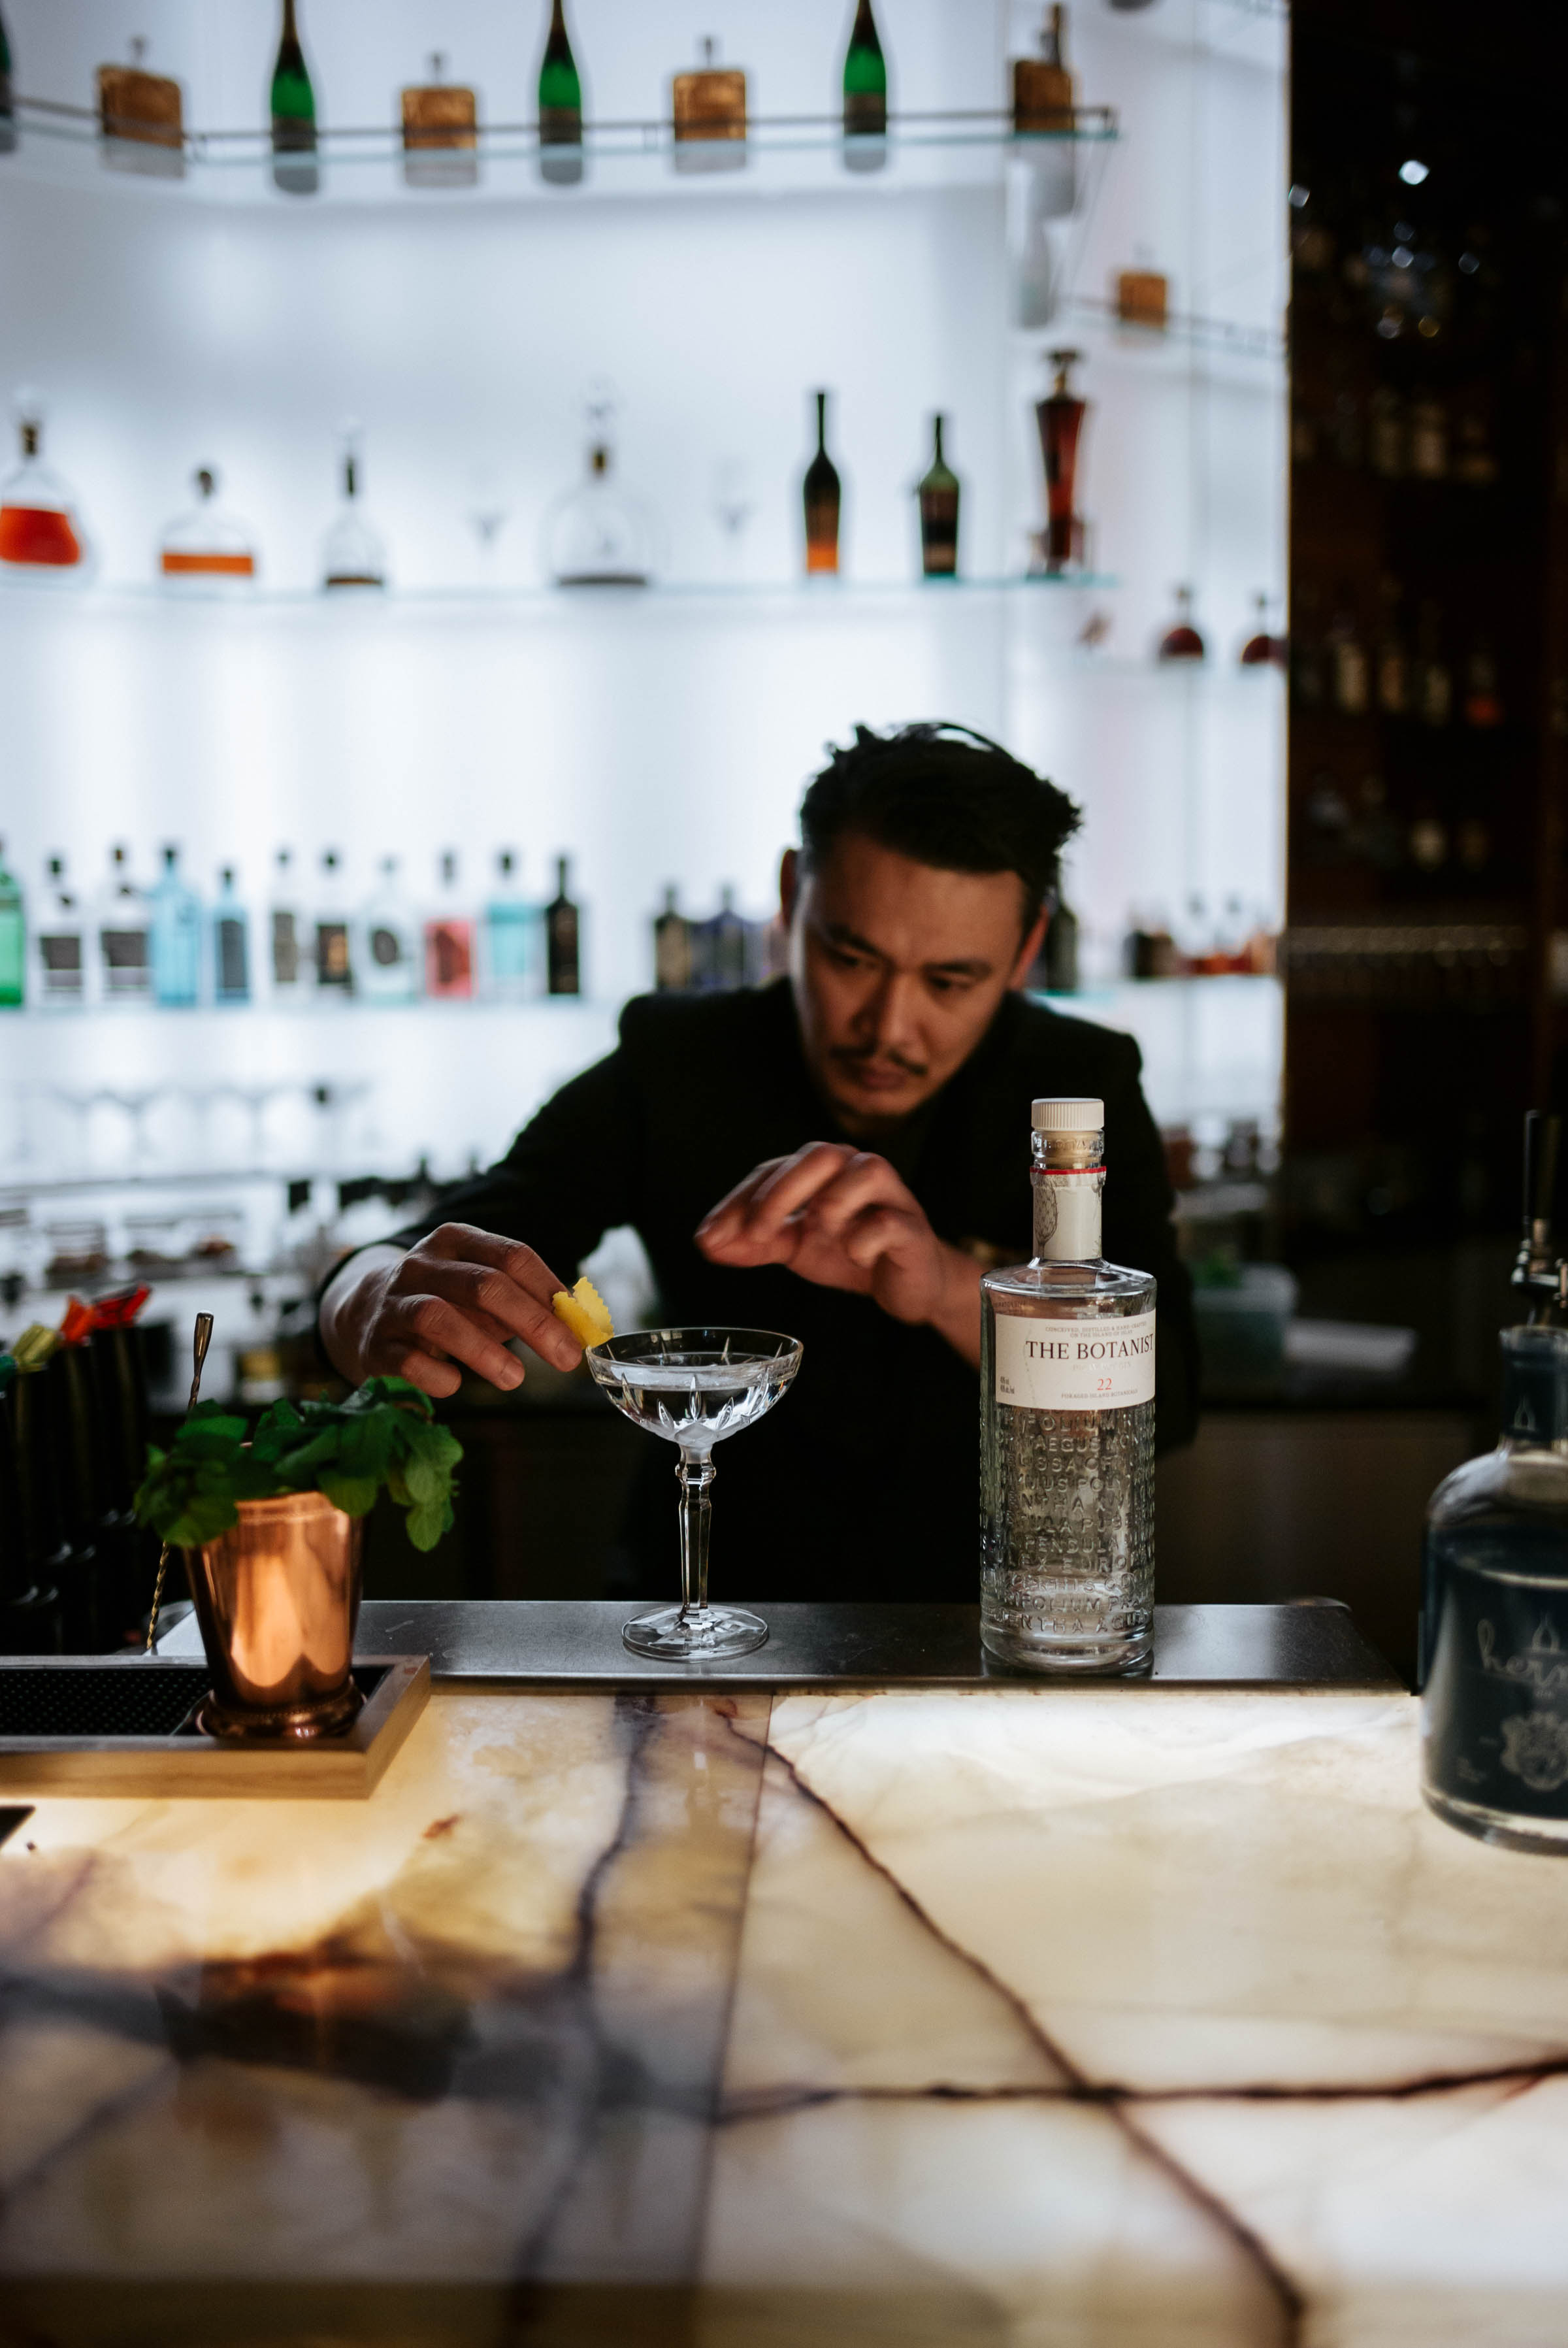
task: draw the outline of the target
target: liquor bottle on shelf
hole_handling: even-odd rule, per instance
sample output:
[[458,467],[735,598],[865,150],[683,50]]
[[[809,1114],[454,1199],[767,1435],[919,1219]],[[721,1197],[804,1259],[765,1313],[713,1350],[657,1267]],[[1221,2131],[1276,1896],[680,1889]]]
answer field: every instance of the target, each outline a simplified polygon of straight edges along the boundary
[[579,910],[569,894],[569,860],[563,856],[557,859],[558,886],[556,897],[545,907],[547,991],[550,996],[576,996],[581,994],[581,928]]
[[4,19],[0,15],[0,155],[16,151],[17,137],[12,84],[13,63],[12,56]]
[[1462,713],[1466,725],[1478,729],[1493,729],[1504,723],[1504,711],[1500,691],[1497,665],[1489,643],[1483,638],[1476,643],[1466,664]]
[[153,974],[149,916],[146,896],[131,880],[127,849],[117,843],[110,851],[110,874],[98,911],[100,994],[105,1004],[147,1004],[152,996]]
[[1367,714],[1370,697],[1370,681],[1367,654],[1348,603],[1343,602],[1329,628],[1327,641],[1333,705],[1343,715],[1358,717]]
[[1288,655],[1291,700],[1297,708],[1309,711],[1321,708],[1325,699],[1324,661],[1319,633],[1320,599],[1317,587],[1306,582],[1294,594],[1288,633]]
[[1077,916],[1060,891],[1050,913],[1039,961],[1044,990],[1055,994],[1073,994],[1079,990],[1080,946],[1080,925]]
[[1117,317],[1123,324],[1162,332],[1167,328],[1169,318],[1169,283],[1164,274],[1155,270],[1145,249],[1135,252],[1133,267],[1119,272],[1115,280],[1114,305]]
[[563,0],[551,0],[550,18],[539,75],[538,93],[540,175],[548,183],[563,185],[580,182],[584,170],[581,82],[568,32]]
[[616,403],[609,386],[595,386],[583,404],[589,426],[586,479],[558,500],[545,519],[546,567],[555,584],[563,587],[644,587],[650,582],[655,565],[656,527],[650,509],[641,498],[623,489],[613,478],[615,458],[611,427]]
[[733,887],[727,883],[722,888],[719,911],[699,926],[702,935],[695,946],[694,960],[701,969],[702,986],[712,991],[730,991],[746,984],[748,974],[748,925],[735,909]]
[[354,993],[354,975],[351,942],[351,925],[346,912],[339,855],[335,850],[326,850],[321,858],[321,877],[313,926],[315,993],[317,1001],[346,1001]]
[[1194,623],[1194,593],[1190,586],[1182,585],[1175,588],[1176,616],[1162,635],[1157,651],[1157,659],[1163,663],[1200,663],[1206,657],[1204,640]]
[[1485,410],[1472,404],[1462,409],[1458,418],[1452,465],[1452,479],[1473,487],[1490,487],[1498,479],[1498,464],[1491,442],[1489,421]]
[[1373,391],[1368,406],[1368,454],[1371,470],[1384,479],[1403,479],[1409,468],[1409,439],[1404,402],[1396,389],[1384,384]]
[[476,93],[471,88],[445,81],[445,54],[434,51],[429,57],[430,80],[426,85],[405,88],[400,94],[405,183],[416,188],[469,187],[478,182]]
[[0,572],[25,572],[36,579],[82,580],[88,569],[88,550],[68,487],[41,458],[43,410],[36,394],[25,390],[17,394],[16,411],[22,461],[0,486]]
[[1412,402],[1409,427],[1409,471],[1414,479],[1431,480],[1446,479],[1449,470],[1449,431],[1447,413],[1442,402],[1431,394]]
[[258,571],[252,535],[243,524],[225,513],[215,502],[220,479],[214,468],[202,467],[192,477],[198,498],[197,507],[170,523],[159,543],[159,572],[164,581],[177,588],[193,582],[208,592],[216,584],[253,582]]
[[1040,57],[1015,59],[1012,67],[1012,117],[1015,134],[1071,133],[1075,126],[1075,93],[1073,77],[1066,64],[1064,51],[1066,9],[1056,0],[1046,13],[1040,37]]
[[1122,1673],[1139,1669],[1150,1653],[1153,1632],[1156,1282],[1149,1274],[1112,1265],[1102,1257],[1102,1194],[1105,1179],[1103,1103],[1085,1098],[1036,1100],[1030,1118],[1035,1249],[1030,1262],[982,1276],[981,1439],[981,1639],[989,1653],[1025,1670]]
[[1273,632],[1271,625],[1272,597],[1259,590],[1255,598],[1255,623],[1253,633],[1245,640],[1238,655],[1238,664],[1245,668],[1272,665],[1284,669],[1287,662],[1287,644],[1284,636]]
[[1404,718],[1410,711],[1410,662],[1399,615],[1399,592],[1395,581],[1385,578],[1380,587],[1384,613],[1377,652],[1375,674],[1377,706],[1383,716]]
[[181,86],[177,80],[145,71],[146,40],[138,36],[130,43],[132,62],[129,66],[103,65],[97,69],[97,95],[101,139],[100,158],[107,168],[165,177],[184,176],[184,141]]
[[803,494],[805,536],[805,569],[808,576],[837,575],[839,569],[839,541],[841,506],[841,478],[826,452],[825,424],[828,393],[821,389],[815,393],[817,448],[803,479]]
[[284,193],[313,196],[319,189],[315,96],[298,33],[295,0],[282,0],[282,31],[271,87],[272,173],[274,184]]
[[159,1008],[193,1007],[200,999],[201,967],[201,911],[196,893],[179,876],[178,847],[167,843],[163,850],[163,870],[151,893],[151,942],[153,996]]
[[1059,576],[1075,567],[1083,528],[1076,513],[1077,476],[1082,431],[1088,403],[1071,388],[1071,371],[1080,361],[1079,352],[1062,349],[1048,354],[1054,376],[1052,391],[1036,405],[1035,411],[1045,476],[1047,498],[1045,570],[1047,575]]
[[380,1004],[408,1003],[417,996],[419,967],[417,922],[398,885],[398,858],[390,854],[380,859],[378,883],[362,915],[360,950],[354,959],[360,996]]
[[881,169],[886,160],[887,80],[886,59],[874,17],[871,0],[858,0],[843,72],[844,160],[847,169],[863,171]]
[[235,869],[225,865],[220,872],[220,891],[212,911],[212,994],[214,1004],[228,1006],[247,1005],[251,1000],[249,919],[237,890]]
[[366,518],[359,500],[361,463],[357,426],[344,427],[341,474],[341,499],[339,513],[323,541],[322,562],[324,591],[384,590],[388,581],[384,541]]
[[25,898],[19,882],[5,862],[4,841],[0,839],[0,1008],[22,1007],[26,992],[26,932]]
[[482,990],[487,999],[505,1004],[536,1000],[547,991],[543,908],[525,898],[521,890],[518,857],[510,849],[497,851],[496,888],[485,909],[483,925]]
[[271,992],[274,1000],[286,1006],[302,1000],[310,974],[310,942],[307,924],[300,906],[293,876],[292,850],[284,846],[275,852],[272,894],[268,918]]
[[1418,619],[1417,656],[1412,712],[1421,722],[1437,729],[1450,723],[1452,705],[1452,674],[1443,655],[1441,620],[1438,604],[1430,599],[1422,603]]
[[697,172],[741,169],[746,161],[747,81],[744,70],[719,66],[717,40],[704,36],[700,44],[702,63],[698,70],[676,74],[672,85],[673,159],[677,171]]
[[439,859],[440,888],[436,903],[424,925],[425,995],[436,1000],[471,999],[474,992],[474,922],[458,891],[458,860],[455,850],[446,850]]
[[676,889],[672,883],[666,888],[663,910],[653,922],[654,980],[657,992],[686,992],[692,983],[693,950],[692,923],[678,911]]
[[1499,1442],[1491,1452],[1464,1463],[1438,1487],[1427,1511],[1420,1634],[1424,1798],[1439,1818],[1486,1841],[1521,1850],[1561,1853],[1568,1848],[1568,1721],[1563,1710],[1568,1621],[1568,1331],[1534,1324],[1501,1332],[1503,1377]]
[[86,1002],[88,963],[86,924],[82,907],[67,887],[65,860],[56,854],[46,860],[47,882],[36,931],[37,952],[37,1003],[41,1008],[80,1009]]
[[939,413],[933,418],[934,458],[917,488],[923,575],[928,578],[950,578],[956,575],[961,483],[944,460],[944,418]]

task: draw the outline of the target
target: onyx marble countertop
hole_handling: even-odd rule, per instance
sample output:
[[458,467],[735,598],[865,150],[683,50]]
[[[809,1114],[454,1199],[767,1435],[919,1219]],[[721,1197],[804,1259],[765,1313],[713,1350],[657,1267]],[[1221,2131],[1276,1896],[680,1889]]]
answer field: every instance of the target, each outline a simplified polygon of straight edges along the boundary
[[1542,2348],[1568,2332],[1568,1868],[1474,1843],[1430,1818],[1418,1797],[1417,1704],[1395,1687],[1228,1685],[556,1689],[446,1677],[369,1802],[38,1799],[0,1849],[0,2339],[67,2348],[213,2348],[304,2341],[453,2348],[540,2342],[703,2348]]

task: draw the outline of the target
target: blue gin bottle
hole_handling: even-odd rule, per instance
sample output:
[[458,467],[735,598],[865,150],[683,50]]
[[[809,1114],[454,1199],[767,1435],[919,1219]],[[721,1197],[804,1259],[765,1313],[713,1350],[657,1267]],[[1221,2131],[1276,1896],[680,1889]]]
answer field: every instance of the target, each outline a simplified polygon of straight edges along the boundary
[[164,870],[150,893],[153,996],[160,1007],[191,1007],[199,1002],[201,962],[201,908],[197,895],[179,876],[178,849],[170,844],[163,849]]
[[1514,1328],[1502,1333],[1503,1387],[1500,1440],[1494,1451],[1462,1465],[1438,1488],[1428,1510],[1421,1626],[1423,1789],[1428,1805],[1448,1822],[1485,1840],[1520,1849],[1568,1854],[1568,1330],[1544,1326]]

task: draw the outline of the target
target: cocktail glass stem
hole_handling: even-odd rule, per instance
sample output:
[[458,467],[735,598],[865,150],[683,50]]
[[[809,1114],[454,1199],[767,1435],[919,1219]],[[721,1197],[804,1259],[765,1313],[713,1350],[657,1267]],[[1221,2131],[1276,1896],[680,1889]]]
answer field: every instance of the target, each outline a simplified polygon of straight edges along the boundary
[[716,1472],[711,1455],[681,1450],[676,1471],[680,1492],[679,1513],[681,1560],[681,1621],[707,1610],[709,1549],[712,1509],[709,1490]]

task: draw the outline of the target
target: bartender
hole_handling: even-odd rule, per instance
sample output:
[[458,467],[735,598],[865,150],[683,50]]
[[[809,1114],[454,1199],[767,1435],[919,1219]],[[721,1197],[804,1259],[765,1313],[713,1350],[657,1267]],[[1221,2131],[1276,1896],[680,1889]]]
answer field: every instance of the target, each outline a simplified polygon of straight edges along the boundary
[[[1064,795],[987,738],[953,725],[917,725],[882,736],[862,727],[810,783],[780,880],[790,975],[757,991],[634,998],[622,1012],[618,1048],[554,1095],[491,1170],[446,1194],[436,1218],[350,1258],[324,1288],[319,1323],[326,1353],[345,1379],[399,1374],[436,1397],[453,1395],[466,1371],[511,1391],[526,1375],[510,1340],[569,1370],[582,1350],[549,1305],[610,1228],[633,1225],[651,1259],[664,1323],[776,1329],[804,1341],[803,1367],[780,1407],[717,1457],[724,1489],[716,1572],[729,1593],[756,1600],[972,1600],[978,1548],[978,1384],[981,1271],[1030,1255],[1030,1107],[1039,1095],[1097,1096],[1105,1103],[1105,1254],[1158,1278],[1157,1441],[1162,1449],[1191,1440],[1196,1416],[1196,1354],[1189,1281],[1177,1259],[1160,1138],[1140,1087],[1140,1053],[1132,1039],[1032,1003],[1020,991],[1040,950],[1077,809]],[[632,1591],[665,1596],[675,1574],[668,1454],[652,1445],[626,1537]]]

